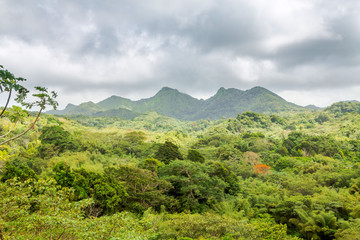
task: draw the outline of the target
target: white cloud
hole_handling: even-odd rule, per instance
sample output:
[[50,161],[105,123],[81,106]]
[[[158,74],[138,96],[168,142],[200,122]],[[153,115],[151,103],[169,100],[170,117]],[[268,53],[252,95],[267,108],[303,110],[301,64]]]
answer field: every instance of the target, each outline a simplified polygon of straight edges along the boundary
[[273,71],[275,70],[275,64],[268,60],[256,60],[249,58],[245,58],[237,57],[232,61],[230,63],[230,67],[231,69],[238,78],[244,81],[249,82],[253,82],[257,80],[261,77],[265,75],[266,77],[266,72]]
[[320,89],[308,90],[307,91],[301,90],[280,91],[278,94],[286,100],[291,102],[295,102],[299,105],[304,106],[316,104],[314,105],[321,107],[325,107],[329,106],[333,103],[339,101],[355,100],[359,100],[359,96],[360,87],[354,87],[352,88],[331,89],[324,91]]
[[[307,40],[322,39],[339,39],[340,36],[332,32],[328,27],[325,17],[316,5],[316,1],[290,0],[278,0],[272,1],[260,0],[251,1],[256,10],[257,18],[259,25],[263,32],[264,37],[261,43],[265,50],[271,52],[276,52],[279,48]],[[338,13],[333,15],[338,16]]]

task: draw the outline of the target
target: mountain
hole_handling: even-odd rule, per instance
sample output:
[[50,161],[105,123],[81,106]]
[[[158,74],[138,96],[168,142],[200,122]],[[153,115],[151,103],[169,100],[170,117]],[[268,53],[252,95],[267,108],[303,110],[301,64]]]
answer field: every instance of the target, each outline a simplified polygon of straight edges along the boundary
[[304,108],[288,102],[274,93],[262,87],[255,87],[249,90],[244,91],[233,88],[226,89],[221,87],[215,95],[206,100],[200,100],[179,91],[168,87],[164,87],[152,97],[135,101],[117,96],[112,96],[95,104],[91,102],[81,104],[77,106],[70,104],[63,110],[59,111],[55,111],[48,112],[53,114],[72,115],[76,115],[80,114],[96,116],[113,116],[126,118],[138,116],[139,113],[154,111],[167,116],[185,120],[212,119],[219,119],[223,117],[235,117],[240,113],[247,111],[251,111],[259,113],[272,113],[293,110],[300,110]]
[[90,102],[81,103],[81,104],[77,106],[72,104],[68,104],[64,110],[48,111],[47,113],[51,114],[64,115],[91,115],[97,112],[104,111],[104,108],[90,101]]
[[313,110],[319,110],[324,109],[315,105],[312,104],[310,105],[305,106],[306,109]]
[[70,114],[86,115],[90,115],[97,112],[105,110],[103,108],[94,103],[90,101],[90,102],[83,103],[81,104],[77,107],[73,109],[68,113]]
[[75,110],[77,106],[73,104],[69,104],[64,108],[66,109],[60,110],[51,110],[46,112],[50,114],[64,115],[68,115],[68,113],[74,110],[74,108]]
[[137,112],[143,112],[154,111],[167,116],[176,118],[181,119],[187,119],[187,117],[195,114],[200,108],[203,101],[194,98],[189,95],[182,93],[175,89],[167,88],[169,87],[164,87],[154,96],[150,98],[137,101],[135,107],[132,109]]
[[196,115],[192,116],[195,119],[217,119],[223,117],[233,117],[240,113],[244,111],[239,111],[236,107],[242,101],[241,97],[244,93],[244,91],[232,88],[226,89],[222,87],[218,90],[216,94],[204,102],[200,111]]
[[136,113],[127,109],[121,108],[117,108],[119,109],[111,109],[94,113],[92,116],[97,117],[116,117],[124,119],[133,119],[141,115],[138,113]]
[[129,99],[113,95],[113,96],[110,97],[104,100],[97,103],[97,105],[107,110],[114,109],[123,108],[125,109],[132,108],[134,102]]
[[264,88],[260,87],[255,87],[251,89],[244,91],[232,88],[226,89],[221,87],[216,94],[204,102],[202,109],[192,118],[197,119],[205,118],[214,119],[218,119],[222,117],[235,117],[239,113],[247,111],[251,111],[259,113],[267,113],[286,111],[299,109],[300,107],[294,104],[288,102],[283,99],[279,96],[272,92]]

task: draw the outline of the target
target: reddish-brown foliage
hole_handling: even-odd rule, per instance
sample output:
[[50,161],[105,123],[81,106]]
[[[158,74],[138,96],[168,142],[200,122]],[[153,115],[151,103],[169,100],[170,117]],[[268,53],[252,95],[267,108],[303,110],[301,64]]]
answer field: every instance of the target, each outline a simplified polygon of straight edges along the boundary
[[257,174],[261,174],[265,175],[269,173],[270,171],[270,166],[268,166],[264,164],[257,164],[259,165],[255,165],[254,168],[254,169]]

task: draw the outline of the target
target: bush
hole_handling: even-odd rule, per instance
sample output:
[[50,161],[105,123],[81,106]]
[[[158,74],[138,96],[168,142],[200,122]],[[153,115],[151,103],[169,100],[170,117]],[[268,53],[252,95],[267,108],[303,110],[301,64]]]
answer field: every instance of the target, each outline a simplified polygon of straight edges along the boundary
[[80,146],[78,142],[73,139],[72,135],[63,128],[64,127],[58,126],[45,126],[42,130],[42,134],[40,135],[40,139],[42,143],[42,144],[39,149],[40,155],[42,157],[50,157],[59,153],[61,153],[65,151],[66,150],[71,150],[75,151],[79,150]]
[[169,164],[172,161],[176,159],[178,159],[182,160],[183,158],[182,154],[179,151],[177,146],[171,142],[167,141],[162,145],[161,145],[155,155],[155,158],[165,163],[165,164]]
[[27,164],[20,160],[15,160],[10,162],[6,162],[5,165],[2,178],[1,179],[2,182],[5,182],[7,180],[12,179],[16,177],[17,178],[21,181],[24,181],[31,178],[36,179],[37,177],[35,171],[30,168]]
[[199,153],[198,151],[190,149],[189,151],[188,149],[188,152],[187,159],[192,160],[190,161],[204,163],[205,161],[205,160],[204,156]]

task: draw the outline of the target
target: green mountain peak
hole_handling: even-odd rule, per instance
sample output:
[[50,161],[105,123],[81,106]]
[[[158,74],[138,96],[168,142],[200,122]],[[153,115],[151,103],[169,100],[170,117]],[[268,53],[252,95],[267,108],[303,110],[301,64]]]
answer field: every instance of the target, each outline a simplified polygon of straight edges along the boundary
[[215,95],[224,95],[222,94],[226,93],[226,89],[223,87],[219,88],[219,89]]
[[163,87],[160,91],[155,94],[155,96],[159,95],[170,94],[179,94],[180,92],[176,89],[175,89],[168,87]]
[[247,111],[251,111],[259,113],[269,113],[292,110],[298,110],[303,108],[294,104],[287,102],[279,96],[272,92],[262,87],[258,86],[245,91],[234,88],[225,89],[224,87],[219,88],[215,95],[206,100],[200,100],[170,87],[164,87],[152,97],[135,101],[114,95],[97,103],[89,102],[78,105],[80,106],[68,105],[67,110],[51,112],[50,113],[70,115],[71,114],[78,114],[102,116],[122,116],[133,117],[140,113],[145,113],[153,111],[163,115],[184,120],[213,119],[219,119],[223,117],[235,117],[240,113]]

